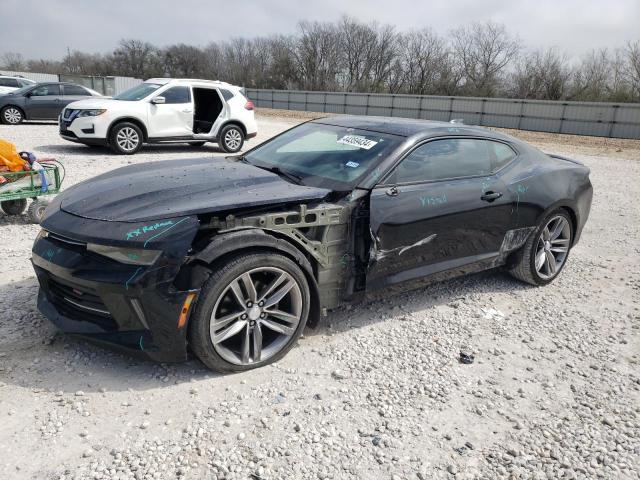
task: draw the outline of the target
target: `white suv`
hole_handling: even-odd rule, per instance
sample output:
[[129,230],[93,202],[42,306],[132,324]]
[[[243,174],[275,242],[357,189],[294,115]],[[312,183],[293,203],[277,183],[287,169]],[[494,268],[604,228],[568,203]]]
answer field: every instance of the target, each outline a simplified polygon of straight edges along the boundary
[[64,139],[89,145],[109,146],[114,152],[121,154],[132,154],[137,152],[144,143],[186,143],[199,147],[208,142],[217,142],[225,152],[234,153],[241,149],[245,140],[257,136],[257,126],[254,118],[253,103],[243,95],[240,88],[223,82],[203,80],[158,78],[149,80],[112,98],[99,98],[82,100],[70,104],[62,111],[59,121],[60,134]]
[[36,82],[25,78],[20,77],[6,76],[0,76],[0,94],[6,94],[17,90],[23,87],[35,85]]

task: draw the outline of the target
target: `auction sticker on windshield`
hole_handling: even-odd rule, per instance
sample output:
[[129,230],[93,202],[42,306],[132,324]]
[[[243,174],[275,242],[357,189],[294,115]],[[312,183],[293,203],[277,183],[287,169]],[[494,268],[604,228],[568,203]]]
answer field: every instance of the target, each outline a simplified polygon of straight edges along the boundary
[[371,140],[361,136],[351,135],[346,135],[341,138],[337,140],[337,142],[343,144],[352,146],[367,150],[368,150],[375,146],[378,142]]

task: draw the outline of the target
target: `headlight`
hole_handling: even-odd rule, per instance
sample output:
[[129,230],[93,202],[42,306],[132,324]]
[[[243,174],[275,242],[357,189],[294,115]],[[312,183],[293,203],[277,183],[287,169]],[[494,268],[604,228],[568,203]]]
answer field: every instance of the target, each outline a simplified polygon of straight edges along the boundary
[[95,109],[91,110],[82,110],[78,113],[77,117],[91,117],[100,115],[106,112],[106,109]]
[[42,229],[41,229],[34,241],[34,243],[38,241],[43,238],[45,238],[48,236],[48,232],[46,230]]
[[163,252],[155,250],[125,248],[87,243],[87,250],[112,259],[121,263],[133,265],[152,265]]

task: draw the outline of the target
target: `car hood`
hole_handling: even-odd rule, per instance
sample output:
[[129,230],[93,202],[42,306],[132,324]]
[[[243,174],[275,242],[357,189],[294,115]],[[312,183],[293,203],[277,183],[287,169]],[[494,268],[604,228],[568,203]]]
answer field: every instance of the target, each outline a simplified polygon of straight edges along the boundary
[[330,190],[293,184],[272,173],[247,164],[209,158],[143,163],[118,169],[98,176],[74,186],[61,194],[60,208],[68,213],[87,218],[110,221],[136,222],[204,213],[211,213],[265,205],[320,200],[329,194]]
[[[92,97],[77,101],[71,103],[66,106],[67,109],[106,109],[115,104],[120,104],[124,101],[119,100],[115,100],[111,98],[105,97]],[[135,103],[133,102],[126,102],[129,103]]]

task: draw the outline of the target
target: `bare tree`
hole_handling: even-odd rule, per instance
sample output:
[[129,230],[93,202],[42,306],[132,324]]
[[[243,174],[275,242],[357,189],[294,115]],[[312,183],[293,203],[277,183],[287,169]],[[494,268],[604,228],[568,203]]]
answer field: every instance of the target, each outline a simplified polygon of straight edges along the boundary
[[337,77],[340,65],[339,33],[335,25],[329,23],[311,22],[300,22],[299,27],[300,34],[293,52],[297,79],[302,88],[314,90],[334,90],[337,86]]
[[16,71],[21,71],[25,69],[26,65],[23,55],[20,53],[10,52],[6,52],[0,56],[0,65],[6,69]]
[[164,67],[164,73],[171,77],[193,77],[204,76],[207,66],[207,56],[203,51],[196,47],[184,44],[178,44],[167,47],[160,52]]
[[566,98],[572,74],[567,56],[560,53],[555,47],[544,50],[537,50],[522,56],[519,61],[512,78],[511,94],[518,98],[546,99],[557,100]]
[[631,89],[635,101],[640,101],[640,41],[628,42],[625,50],[627,59],[626,63],[625,72],[626,79]]
[[150,43],[134,39],[122,39],[113,53],[114,69],[118,71],[121,75],[139,78],[146,78],[157,75],[162,74],[162,70],[157,48]]
[[443,82],[449,82],[450,55],[445,41],[428,28],[420,31],[413,31],[401,36],[400,40],[399,57],[403,67],[405,89],[406,93],[423,95],[428,94],[443,94]]
[[468,94],[483,96],[494,96],[500,85],[500,75],[503,71],[516,57],[520,49],[520,41],[508,33],[504,25],[491,22],[484,23],[474,23],[469,26],[462,27],[452,32],[452,45],[453,51],[460,64],[464,74],[465,89]]
[[403,33],[388,25],[364,22],[344,15],[337,23],[301,22],[296,35],[244,38],[233,38],[224,42],[212,42],[203,48],[184,44],[170,45],[161,49],[143,40],[122,39],[112,53],[100,54],[72,51],[59,61],[44,59],[25,60],[20,53],[0,53],[0,65],[9,70],[25,70],[46,73],[67,73],[83,75],[113,75],[132,76],[144,79],[157,76],[194,77],[217,79],[252,88],[301,89],[333,91],[380,92],[439,95],[505,96],[536,99],[628,102],[640,101],[640,40],[629,42],[625,47],[593,51],[574,64],[566,54],[555,48],[529,51],[520,56],[521,42],[502,25],[490,22],[470,24],[454,30],[447,39],[427,29]]
[[599,50],[594,50],[585,56],[580,65],[574,70],[572,91],[570,95],[570,100],[587,101],[603,101],[607,99],[608,87],[610,76],[610,62],[608,58],[609,53],[607,49],[601,49]]

